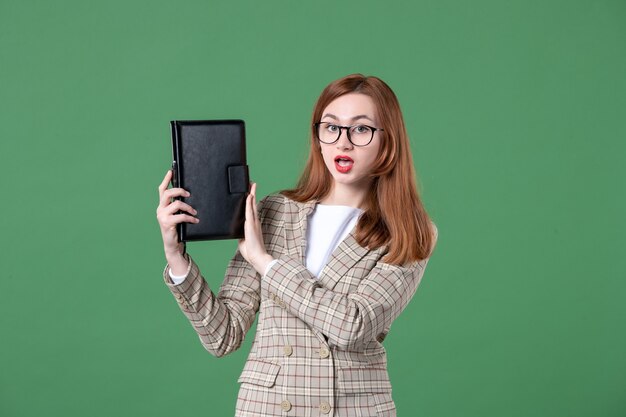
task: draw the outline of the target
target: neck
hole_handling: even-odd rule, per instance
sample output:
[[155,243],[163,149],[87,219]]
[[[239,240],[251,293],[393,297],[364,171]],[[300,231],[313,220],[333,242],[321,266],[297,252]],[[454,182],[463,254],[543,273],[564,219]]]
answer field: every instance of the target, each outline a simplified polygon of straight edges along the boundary
[[343,205],[358,208],[362,208],[366,198],[370,183],[363,186],[352,186],[334,182],[328,195],[321,199],[319,203],[330,205]]

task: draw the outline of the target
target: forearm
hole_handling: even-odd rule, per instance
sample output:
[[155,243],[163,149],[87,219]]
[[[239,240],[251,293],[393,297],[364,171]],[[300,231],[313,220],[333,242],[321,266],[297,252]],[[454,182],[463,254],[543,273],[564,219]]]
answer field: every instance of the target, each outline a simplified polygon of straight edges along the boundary
[[405,277],[399,268],[381,266],[367,279],[363,279],[356,292],[349,294],[338,293],[322,286],[305,267],[294,259],[281,259],[269,270],[267,275],[262,281],[262,290],[268,297],[270,293],[276,295],[286,304],[288,309],[306,323],[326,336],[330,344],[346,349],[379,339],[389,328],[391,324],[404,308],[414,294],[420,279],[423,268]]
[[[164,278],[166,283],[178,302],[179,306],[194,328],[204,348],[216,357],[220,357],[232,352],[239,348],[254,319],[259,304],[254,284],[248,277],[250,268],[243,268],[239,261],[234,260],[229,266],[223,287],[219,295],[214,294],[200,272],[197,266],[187,253],[189,269],[186,279],[178,285],[174,284],[169,277],[168,267],[164,271]],[[242,285],[235,291],[230,282]]]
[[165,254],[167,262],[171,270],[172,274],[179,276],[185,275],[189,272],[189,268],[190,264],[179,249],[177,251],[169,253],[167,251]]

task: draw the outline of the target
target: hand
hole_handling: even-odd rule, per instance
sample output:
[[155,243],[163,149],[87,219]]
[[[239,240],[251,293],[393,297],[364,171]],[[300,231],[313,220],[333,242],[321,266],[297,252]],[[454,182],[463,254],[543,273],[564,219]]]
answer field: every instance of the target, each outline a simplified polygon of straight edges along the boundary
[[273,259],[267,252],[264,243],[261,225],[258,216],[256,201],[256,183],[252,183],[251,190],[246,199],[246,218],[244,228],[245,238],[239,240],[238,248],[243,257],[252,265],[259,274],[263,275],[266,267]]
[[[179,200],[171,201],[172,198],[178,196],[189,197],[191,193],[181,188],[167,188],[170,182],[172,175],[172,170],[168,170],[162,182],[158,187],[160,200],[156,212],[161,231],[164,247],[165,254],[168,260],[172,257],[178,255],[182,255],[183,242],[178,242],[178,237],[176,228],[177,224],[184,222],[198,223],[199,219],[191,215],[197,215],[197,211],[187,204]],[[191,214],[175,214],[180,210],[190,213]]]

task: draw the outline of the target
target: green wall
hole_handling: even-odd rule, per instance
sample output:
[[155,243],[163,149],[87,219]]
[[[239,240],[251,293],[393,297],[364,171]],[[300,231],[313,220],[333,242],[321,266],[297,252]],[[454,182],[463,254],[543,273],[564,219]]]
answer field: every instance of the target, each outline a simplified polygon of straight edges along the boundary
[[[4,185],[1,199],[0,358],[0,416],[228,416],[234,413],[238,377],[249,350],[252,333],[238,352],[219,360],[206,353],[160,277],[165,264],[156,217],[157,187],[170,164],[170,119],[241,118],[246,120],[251,178],[259,183],[259,196],[294,185],[306,158],[309,117],[317,95],[328,82],[354,71],[380,76],[397,92],[406,119],[425,203],[440,230],[440,241],[414,300],[396,322],[385,342],[398,415],[435,417],[626,416],[626,275],[625,271],[626,1],[342,1],[169,2],[157,1],[4,1],[0,2],[0,148]],[[217,290],[236,242],[196,242],[188,246],[210,284]]]

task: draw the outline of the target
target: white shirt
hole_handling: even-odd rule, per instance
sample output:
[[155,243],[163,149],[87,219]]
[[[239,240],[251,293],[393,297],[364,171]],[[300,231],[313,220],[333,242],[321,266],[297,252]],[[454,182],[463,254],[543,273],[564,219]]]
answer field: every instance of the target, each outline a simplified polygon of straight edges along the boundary
[[312,274],[318,277],[334,251],[337,247],[353,229],[357,222],[359,216],[363,211],[357,208],[339,205],[327,205],[317,204],[314,211],[310,216],[306,235],[306,267]]
[[[334,251],[337,247],[348,235],[356,225],[359,217],[364,211],[360,209],[348,206],[338,205],[327,205],[317,204],[314,210],[309,216],[306,237],[306,267],[312,274],[318,277]],[[186,278],[187,274],[179,276],[173,275],[170,268],[169,274],[173,282],[177,285],[183,282]],[[278,260],[274,260],[266,267],[265,275],[277,261]]]

